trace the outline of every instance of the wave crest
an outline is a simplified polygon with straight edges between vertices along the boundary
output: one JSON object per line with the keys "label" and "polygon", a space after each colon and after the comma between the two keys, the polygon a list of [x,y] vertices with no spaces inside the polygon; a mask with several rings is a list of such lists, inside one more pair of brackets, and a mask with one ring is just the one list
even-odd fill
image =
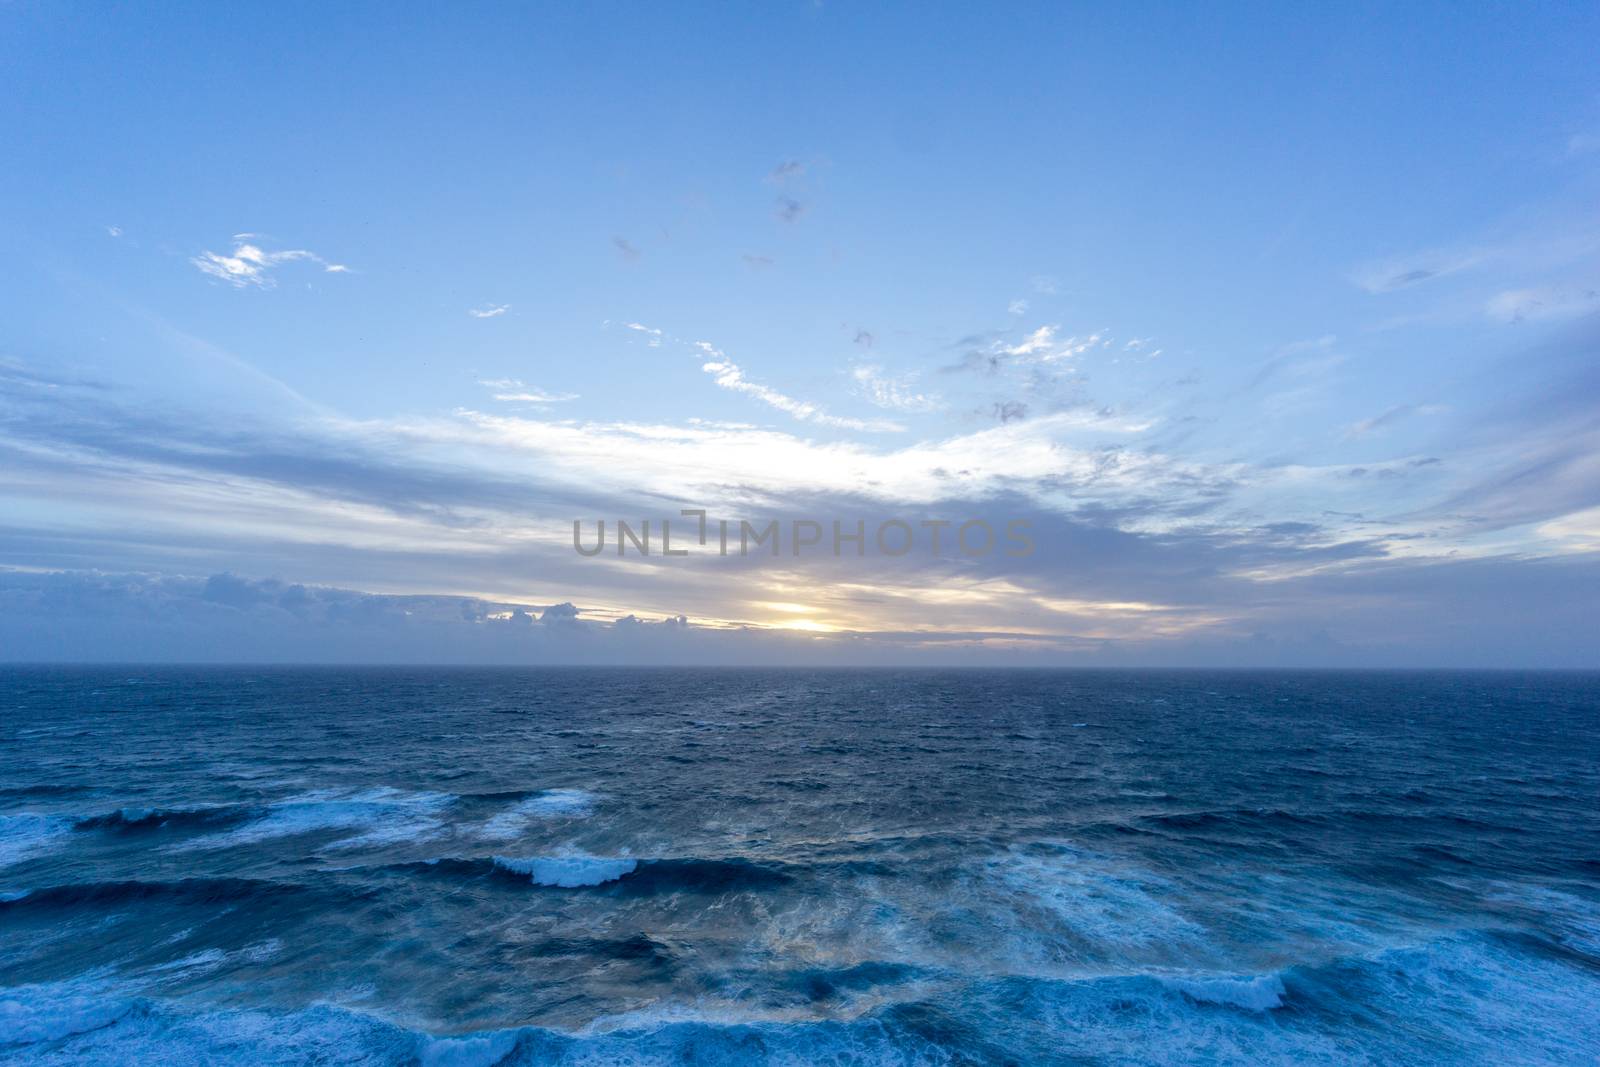
{"label": "wave crest", "polygon": [[496,866],[516,874],[527,875],[534,884],[560,888],[574,888],[595,886],[620,879],[634,872],[638,867],[638,861],[631,858],[611,858],[582,855],[522,858],[495,856],[492,860]]}
{"label": "wave crest", "polygon": [[1210,976],[1158,977],[1158,981],[1164,986],[1200,1003],[1229,1006],[1257,1012],[1269,1011],[1283,1006],[1283,998],[1287,993],[1281,977],[1275,973],[1253,976]]}

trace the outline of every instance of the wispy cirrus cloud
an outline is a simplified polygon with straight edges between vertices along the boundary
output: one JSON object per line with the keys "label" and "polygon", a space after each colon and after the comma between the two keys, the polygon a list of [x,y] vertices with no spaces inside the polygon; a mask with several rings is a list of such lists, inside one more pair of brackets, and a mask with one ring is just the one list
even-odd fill
{"label": "wispy cirrus cloud", "polygon": [[[1600,226],[1589,203],[1579,200],[1558,200],[1525,207],[1459,242],[1419,250],[1359,265],[1350,275],[1355,284],[1373,294],[1385,294],[1460,274],[1501,290],[1490,310],[1491,316],[1501,318],[1525,296],[1593,288],[1596,255],[1600,253]],[[1527,284],[1538,278],[1536,288]]]}
{"label": "wispy cirrus cloud", "polygon": [[647,346],[652,347],[660,347],[664,332],[658,328],[653,328],[638,322],[629,322],[624,324],[626,329],[643,334],[647,337]]}
{"label": "wispy cirrus cloud", "polygon": [[510,309],[510,304],[487,304],[480,307],[468,309],[467,314],[473,318],[482,319],[494,318],[506,314]]}
{"label": "wispy cirrus cloud", "polygon": [[1365,264],[1354,272],[1352,279],[1359,287],[1373,294],[1393,292],[1464,271],[1484,263],[1493,254],[1483,249],[1461,248],[1457,249],[1433,249]]}
{"label": "wispy cirrus cloud", "polygon": [[967,371],[994,374],[1009,366],[1045,366],[1065,363],[1094,350],[1108,347],[1112,342],[1105,332],[1059,337],[1060,325],[1048,324],[1037,327],[1018,341],[1013,342],[1001,337],[990,337],[968,347],[959,361],[941,368],[948,372]]}
{"label": "wispy cirrus cloud", "polygon": [[830,415],[816,404],[794,398],[760,383],[748,379],[741,368],[726,357],[724,353],[707,342],[701,341],[695,345],[707,358],[701,369],[712,375],[718,386],[753,397],[797,419],[835,428],[874,432],[902,432],[906,428],[901,424],[886,420],[866,420]]}
{"label": "wispy cirrus cloud", "polygon": [[[458,411],[447,417],[348,420],[326,415],[275,426],[196,412],[151,414],[132,400],[18,368],[3,393],[8,417],[0,428],[0,485],[26,505],[0,532],[10,562],[97,568],[115,556],[155,570],[215,569],[219,554],[252,573],[292,573],[298,580],[363,582],[389,590],[511,591],[546,605],[568,600],[605,618],[684,612],[731,626],[779,624],[773,604],[826,631],[917,643],[1094,642],[1143,647],[1195,633],[1217,640],[1316,626],[1331,597],[1349,633],[1365,634],[1368,621],[1392,636],[1431,632],[1398,609],[1425,619],[1467,594],[1470,576],[1498,566],[1495,596],[1538,577],[1538,566],[1512,559],[1459,562],[1463,540],[1393,540],[1391,523],[1352,518],[1342,529],[1317,516],[1370,504],[1376,491],[1400,492],[1410,476],[1376,465],[1361,479],[1341,469],[1207,463],[1140,447],[1137,424],[1115,425],[1089,412],[1059,412],[893,448],[736,424],[578,421],[523,414]],[[1041,550],[1028,565],[910,559],[904,571],[882,559],[872,572],[828,559],[757,570],[731,562],[724,582],[691,561],[674,567],[656,557],[618,568],[575,559],[569,540],[572,517],[637,513],[648,501],[686,501],[742,515],[902,515],[912,522],[979,514],[1029,517]],[[1540,517],[1563,556],[1593,553],[1593,514],[1577,514],[1594,466],[1553,469],[1546,456],[1529,456],[1526,468],[1495,472],[1519,497],[1496,506],[1497,522]],[[1559,619],[1522,616],[1553,634],[1580,617],[1578,560],[1558,577],[1567,598]],[[1433,496],[1448,488],[1448,472],[1436,464],[1415,486]],[[492,378],[486,389],[551,396],[514,378]],[[38,526],[44,500],[61,503],[58,535]],[[1574,463],[1595,452],[1562,425]],[[1480,512],[1496,501],[1479,487],[1461,500]],[[379,605],[353,593],[348,617]],[[395,602],[398,621],[422,605]]]}
{"label": "wispy cirrus cloud", "polygon": [[273,271],[284,264],[296,262],[309,262],[321,266],[325,273],[348,273],[350,268],[342,264],[330,262],[316,253],[302,249],[268,251],[255,242],[261,239],[258,234],[242,233],[233,236],[231,252],[226,254],[204,251],[189,261],[203,273],[239,288],[271,288],[276,284]]}
{"label": "wispy cirrus cloud", "polygon": [[913,375],[894,376],[886,374],[882,366],[875,364],[861,364],[852,369],[852,377],[860,391],[876,406],[887,409],[912,413],[932,412],[943,406],[940,398],[936,395],[917,392],[913,385]]}
{"label": "wispy cirrus cloud", "polygon": [[1505,290],[1495,294],[1486,304],[1485,310],[1489,317],[1505,323],[1515,324],[1529,321],[1552,320],[1576,317],[1600,307],[1600,286],[1590,285],[1555,285]]}
{"label": "wispy cirrus cloud", "polygon": [[1447,409],[1440,405],[1401,404],[1392,406],[1375,416],[1352,424],[1345,433],[1345,438],[1357,438],[1369,436],[1389,428],[1414,415],[1430,415],[1439,414]]}
{"label": "wispy cirrus cloud", "polygon": [[480,379],[479,384],[491,390],[494,399],[501,402],[524,403],[538,405],[544,405],[568,402],[579,398],[579,394],[568,392],[555,393],[529,387],[520,379],[501,378],[497,379]]}

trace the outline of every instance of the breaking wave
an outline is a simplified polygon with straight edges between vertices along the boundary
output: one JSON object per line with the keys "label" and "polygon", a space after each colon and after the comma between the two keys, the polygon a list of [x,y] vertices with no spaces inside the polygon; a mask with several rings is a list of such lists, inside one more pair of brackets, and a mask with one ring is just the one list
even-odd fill
{"label": "breaking wave", "polygon": [[520,859],[511,857],[494,856],[493,864],[514,874],[526,875],[534,884],[562,888],[594,886],[617,880],[636,871],[639,861],[629,858],[608,858],[575,855],[571,856]]}
{"label": "breaking wave", "polygon": [[482,838],[495,841],[512,840],[522,835],[532,823],[542,820],[562,818],[582,818],[590,814],[596,801],[594,794],[578,789],[552,789],[527,796],[516,804],[486,821],[479,833]]}
{"label": "breaking wave", "polygon": [[0,868],[7,867],[54,851],[66,845],[72,828],[72,820],[59,816],[28,813],[0,815]]}
{"label": "breaking wave", "polygon": [[349,849],[387,846],[430,839],[445,833],[449,826],[442,815],[458,799],[449,793],[409,792],[387,787],[357,791],[320,790],[272,803],[233,831],[191,839],[173,847],[179,850],[210,850],[254,845],[279,838],[318,834],[333,838],[324,847]]}

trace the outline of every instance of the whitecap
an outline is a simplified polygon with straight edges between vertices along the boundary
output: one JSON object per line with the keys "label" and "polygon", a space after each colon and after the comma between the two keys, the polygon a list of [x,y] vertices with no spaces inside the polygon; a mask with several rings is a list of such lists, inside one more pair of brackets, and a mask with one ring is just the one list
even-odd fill
{"label": "whitecap", "polygon": [[1235,1007],[1258,1012],[1273,1010],[1282,1006],[1286,990],[1280,976],[1274,973],[1252,976],[1157,976],[1157,980],[1164,986],[1198,1002]]}
{"label": "whitecap", "polygon": [[150,969],[156,972],[176,971],[193,972],[214,970],[226,960],[228,954],[220,949],[214,948],[201,951],[182,958],[156,965]]}
{"label": "whitecap", "polygon": [[529,824],[537,820],[557,818],[581,818],[590,815],[596,798],[592,793],[578,789],[551,789],[525,799],[489,819],[479,831],[479,836],[487,840],[497,841],[514,839],[522,834]]}
{"label": "whitecap", "polygon": [[55,850],[64,845],[72,829],[72,821],[66,817],[31,813],[0,816],[0,867],[6,867]]}
{"label": "whitecap", "polygon": [[494,856],[495,865],[513,873],[527,875],[533,883],[549,887],[571,888],[595,886],[620,879],[636,870],[639,861],[625,857],[599,857],[577,854],[563,856],[522,858]]}
{"label": "whitecap", "polygon": [[512,1053],[518,1044],[519,1034],[514,1030],[502,1030],[479,1036],[421,1039],[419,1053],[420,1067],[493,1067]]}
{"label": "whitecap", "polygon": [[447,793],[412,793],[385,787],[356,792],[321,790],[271,804],[261,816],[229,832],[193,840],[172,847],[177,850],[227,848],[317,832],[353,831],[352,835],[339,838],[329,848],[354,848],[397,844],[440,836],[448,827],[439,814],[457,798]]}
{"label": "whitecap", "polygon": [[23,986],[0,991],[0,1045],[50,1042],[109,1026],[125,1016],[134,1006],[131,1000],[66,993],[46,986]]}
{"label": "whitecap", "polygon": [[270,938],[264,941],[249,945],[239,951],[240,958],[249,963],[260,963],[277,957],[283,949],[283,942],[278,938]]}
{"label": "whitecap", "polygon": [[[973,934],[984,939],[991,950],[1003,944],[1016,954],[1012,962],[1055,959],[1087,952],[1119,965],[1193,954],[1205,940],[1204,929],[1176,907],[1181,897],[1167,882],[1145,869],[1127,868],[1106,858],[1060,845],[1049,853],[1033,854],[1019,850],[988,860],[981,899],[988,898],[989,931]],[[993,940],[995,934],[1005,935],[1000,945]]]}

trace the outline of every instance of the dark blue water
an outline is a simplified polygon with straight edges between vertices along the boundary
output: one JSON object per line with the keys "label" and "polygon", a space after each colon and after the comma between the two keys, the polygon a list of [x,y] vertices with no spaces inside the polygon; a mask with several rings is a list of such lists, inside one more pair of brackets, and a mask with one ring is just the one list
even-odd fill
{"label": "dark blue water", "polygon": [[1600,1060],[1600,679],[1592,675],[664,671],[210,670],[126,669],[0,671],[0,1061],[29,1063],[682,1064],[1582,1063]]}

